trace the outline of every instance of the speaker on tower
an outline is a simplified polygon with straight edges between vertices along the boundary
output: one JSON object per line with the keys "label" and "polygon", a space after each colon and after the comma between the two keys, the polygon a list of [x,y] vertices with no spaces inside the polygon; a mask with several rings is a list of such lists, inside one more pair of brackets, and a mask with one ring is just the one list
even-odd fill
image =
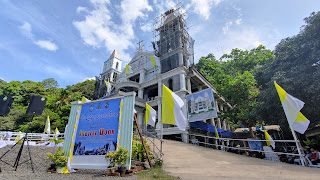
{"label": "speaker on tower", "polygon": [[41,115],[45,106],[47,98],[40,96],[32,96],[31,101],[28,107],[26,114],[31,115]]}
{"label": "speaker on tower", "polygon": [[1,95],[0,98],[0,116],[6,116],[10,111],[10,109],[14,99],[12,97],[8,96]]}

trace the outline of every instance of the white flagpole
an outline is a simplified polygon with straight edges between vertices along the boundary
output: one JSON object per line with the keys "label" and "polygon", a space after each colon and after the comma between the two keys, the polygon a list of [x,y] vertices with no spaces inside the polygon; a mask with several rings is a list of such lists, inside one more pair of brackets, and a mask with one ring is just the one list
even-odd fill
{"label": "white flagpole", "polygon": [[302,166],[305,166],[305,162],[303,158],[302,159],[302,155],[300,147],[297,139],[296,134],[291,126],[289,125],[293,136],[296,143],[297,148],[299,155]]}

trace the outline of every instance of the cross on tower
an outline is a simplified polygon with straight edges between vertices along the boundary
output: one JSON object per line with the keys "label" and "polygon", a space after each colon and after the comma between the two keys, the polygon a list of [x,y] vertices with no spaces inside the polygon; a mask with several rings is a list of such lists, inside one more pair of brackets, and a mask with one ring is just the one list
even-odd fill
{"label": "cross on tower", "polygon": [[139,51],[143,50],[144,47],[143,40],[140,41],[136,44],[138,45],[137,50],[139,50]]}

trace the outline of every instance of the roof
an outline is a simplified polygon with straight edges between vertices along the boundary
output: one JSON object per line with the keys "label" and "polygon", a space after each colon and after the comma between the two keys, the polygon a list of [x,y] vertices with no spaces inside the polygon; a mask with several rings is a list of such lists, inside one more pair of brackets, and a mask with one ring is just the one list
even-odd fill
{"label": "roof", "polygon": [[113,57],[117,57],[115,58],[120,59],[118,54],[116,50],[114,50],[110,56],[109,59]]}
{"label": "roof", "polygon": [[[267,126],[264,126],[267,131],[269,130],[273,130],[280,131],[280,126],[278,125],[271,125]],[[233,132],[237,133],[241,133],[245,131],[244,130],[250,131],[249,130],[249,128],[238,128]],[[256,131],[256,127],[251,127],[253,131]]]}
{"label": "roof", "polygon": [[[204,130],[206,131],[215,133],[215,127],[213,125],[206,123],[202,121],[198,121],[194,122],[190,122],[189,124],[191,128],[192,127]],[[233,137],[234,135],[234,134],[228,131],[218,128],[216,128],[219,135],[221,136],[221,135],[225,137]]]}

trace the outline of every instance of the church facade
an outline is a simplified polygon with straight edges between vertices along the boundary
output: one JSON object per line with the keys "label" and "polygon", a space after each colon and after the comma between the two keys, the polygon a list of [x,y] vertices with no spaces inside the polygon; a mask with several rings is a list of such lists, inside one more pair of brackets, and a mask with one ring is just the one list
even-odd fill
{"label": "church facade", "polygon": [[[96,98],[101,98],[107,95],[111,96],[120,92],[118,91],[129,92],[135,91],[137,95],[136,100],[135,107],[137,114],[138,121],[143,130],[154,131],[159,137],[161,134],[161,123],[162,83],[182,98],[185,104],[182,109],[185,117],[188,117],[188,113],[186,95],[208,88],[212,88],[214,92],[215,102],[216,108],[218,113],[231,107],[223,98],[217,95],[214,88],[206,78],[195,69],[193,59],[193,48],[194,40],[191,38],[186,30],[186,25],[182,14],[173,9],[164,13],[159,24],[155,30],[156,34],[155,39],[152,43],[153,51],[148,51],[140,46],[131,60],[128,64],[130,67],[130,72],[127,74],[124,69],[121,71],[123,63],[115,49],[106,62],[105,61],[102,73],[96,79],[95,94]],[[146,102],[157,111],[157,119],[155,128],[144,125],[144,115]],[[163,135],[174,135],[180,137],[184,142],[188,142],[188,138],[189,130],[181,131],[176,126],[163,124]],[[225,130],[231,130],[229,125],[224,121],[218,118],[202,120]],[[205,96],[203,99],[195,100],[195,103],[201,103],[201,106],[211,106],[206,104]],[[107,88],[105,84],[105,80],[110,82],[112,86],[111,91],[107,93]],[[155,64],[150,60],[155,59]]]}

